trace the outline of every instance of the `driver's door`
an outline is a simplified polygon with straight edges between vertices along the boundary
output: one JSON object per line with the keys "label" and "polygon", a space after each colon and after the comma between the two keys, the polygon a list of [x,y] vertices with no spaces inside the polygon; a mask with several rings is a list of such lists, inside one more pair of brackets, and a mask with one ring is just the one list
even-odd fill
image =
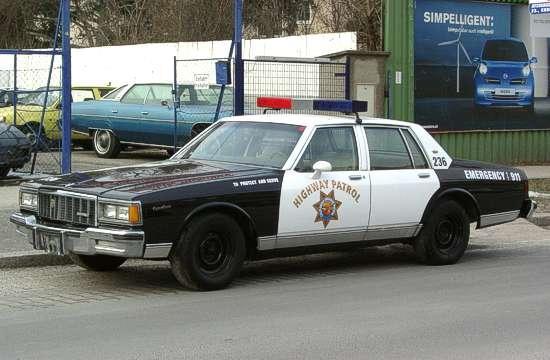
{"label": "driver's door", "polygon": [[[316,130],[295,168],[285,173],[281,193],[281,201],[279,207],[279,221],[276,248],[307,246],[360,241],[364,239],[369,220],[370,204],[370,180],[366,171],[365,148],[356,126],[336,126],[332,127],[321,127]],[[319,161],[327,161],[332,165],[332,171],[322,173],[318,179],[313,178],[313,165]]]}

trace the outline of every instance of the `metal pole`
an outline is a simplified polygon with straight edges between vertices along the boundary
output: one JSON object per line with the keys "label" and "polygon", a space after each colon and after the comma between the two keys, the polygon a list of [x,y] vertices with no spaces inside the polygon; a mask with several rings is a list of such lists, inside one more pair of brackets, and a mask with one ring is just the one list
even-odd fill
{"label": "metal pole", "polygon": [[174,56],[173,61],[173,71],[174,75],[173,84],[173,90],[174,100],[173,104],[174,110],[174,131],[173,135],[174,149],[173,148],[174,154],[177,152],[177,128],[178,112],[177,110],[179,106],[179,93],[177,77],[177,60],[176,56]]}
{"label": "metal pole", "polygon": [[243,22],[243,0],[234,0],[234,39],[233,39],[235,46],[235,70],[234,115],[239,116],[244,114],[244,63],[242,59],[242,44]]}
{"label": "metal pole", "polygon": [[72,87],[71,78],[71,53],[70,30],[71,17],[70,16],[70,0],[61,0],[62,12],[62,92],[63,90],[62,99],[62,165],[62,173],[66,174],[71,172],[71,91]]}
{"label": "metal pole", "polygon": [[345,99],[350,100],[351,100],[351,60],[350,56],[346,56],[345,71]]}
{"label": "metal pole", "polygon": [[14,54],[14,66],[13,64],[14,72],[14,87],[13,85],[14,91],[13,111],[13,123],[14,127],[16,125],[17,113],[17,101],[14,99],[18,96],[16,96],[17,88],[17,54]]}

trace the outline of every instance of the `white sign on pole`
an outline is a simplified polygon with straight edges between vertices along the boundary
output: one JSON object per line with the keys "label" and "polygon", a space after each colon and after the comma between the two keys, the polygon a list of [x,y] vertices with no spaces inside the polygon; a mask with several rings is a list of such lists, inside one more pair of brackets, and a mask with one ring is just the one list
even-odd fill
{"label": "white sign on pole", "polygon": [[194,88],[198,90],[207,89],[209,89],[209,74],[194,74]]}

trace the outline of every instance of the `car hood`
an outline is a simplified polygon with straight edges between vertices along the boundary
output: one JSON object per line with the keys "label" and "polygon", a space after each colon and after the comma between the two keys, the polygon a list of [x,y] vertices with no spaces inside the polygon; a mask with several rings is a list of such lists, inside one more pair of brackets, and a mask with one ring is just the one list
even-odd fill
{"label": "car hood", "polygon": [[169,160],[158,163],[152,163],[128,167],[112,168],[87,172],[78,172],[63,176],[45,178],[33,182],[43,187],[60,188],[64,190],[94,195],[125,199],[135,198],[140,195],[170,188],[208,183],[239,178],[245,176],[256,176],[274,172],[269,169],[237,164],[188,160]]}
{"label": "car hood", "polygon": [[486,76],[496,77],[501,78],[505,73],[511,78],[519,77],[523,77],[522,70],[524,66],[529,64],[526,62],[514,62],[492,61],[485,61],[488,69]]}

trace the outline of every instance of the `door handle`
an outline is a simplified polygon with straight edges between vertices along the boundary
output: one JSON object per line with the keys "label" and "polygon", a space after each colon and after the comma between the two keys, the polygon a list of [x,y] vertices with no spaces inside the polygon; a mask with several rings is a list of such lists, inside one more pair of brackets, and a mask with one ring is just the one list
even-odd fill
{"label": "door handle", "polygon": [[149,115],[149,112],[145,111],[142,111],[141,114],[144,115]]}
{"label": "door handle", "polygon": [[113,110],[111,111],[113,114],[117,114],[118,112],[118,110]]}
{"label": "door handle", "polygon": [[363,179],[363,176],[361,175],[349,175],[349,179],[352,180],[359,180]]}
{"label": "door handle", "polygon": [[428,173],[421,173],[417,175],[419,176],[417,177],[422,178],[430,178],[431,175]]}

